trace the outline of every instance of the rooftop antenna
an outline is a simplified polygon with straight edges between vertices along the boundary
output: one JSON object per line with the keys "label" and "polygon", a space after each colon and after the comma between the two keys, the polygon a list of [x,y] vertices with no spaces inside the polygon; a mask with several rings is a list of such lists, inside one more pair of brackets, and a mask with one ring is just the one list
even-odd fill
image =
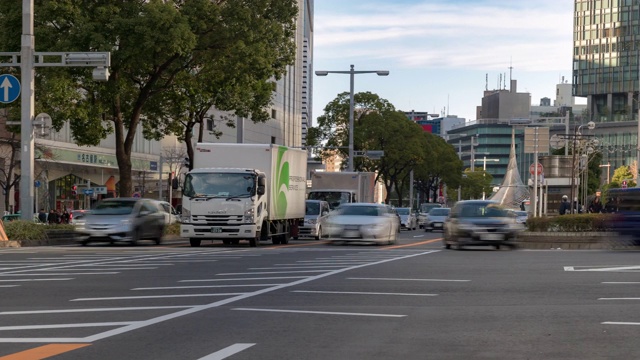
{"label": "rooftop antenna", "polygon": [[446,115],[447,118],[449,114],[449,100],[450,94],[448,94],[447,99]]}
{"label": "rooftop antenna", "polygon": [[503,83],[503,87],[506,91],[506,72],[504,75]]}
{"label": "rooftop antenna", "polygon": [[509,73],[510,71],[510,83],[512,79],[512,72],[513,68],[512,63],[512,56],[510,59]]}
{"label": "rooftop antenna", "polygon": [[488,73],[486,73],[485,80],[485,91],[488,91]]}
{"label": "rooftop antenna", "polygon": [[502,79],[502,73],[499,74],[498,84],[497,88],[498,90],[501,89]]}

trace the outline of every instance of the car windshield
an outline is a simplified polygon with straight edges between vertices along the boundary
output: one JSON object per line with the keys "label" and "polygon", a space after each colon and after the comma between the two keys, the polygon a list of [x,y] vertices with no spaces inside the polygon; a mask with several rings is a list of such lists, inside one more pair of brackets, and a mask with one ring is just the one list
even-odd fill
{"label": "car windshield", "polygon": [[314,202],[307,202],[306,205],[306,209],[305,214],[308,215],[319,215],[320,213],[320,203]]}
{"label": "car windshield", "polygon": [[464,204],[460,211],[459,217],[464,218],[492,217],[508,217],[508,213],[506,209],[500,208],[497,204],[489,203],[490,204],[482,203],[476,204]]}
{"label": "car windshield", "polygon": [[310,192],[308,198],[310,200],[317,200],[328,201],[329,205],[332,210],[336,208],[341,204],[350,202],[350,196],[348,192],[344,192],[334,191],[336,192],[328,191],[323,191],[321,192]]}
{"label": "car windshield", "polygon": [[255,188],[256,178],[254,174],[240,173],[191,173],[186,176],[184,186],[184,195],[190,197],[222,197],[226,198],[230,197],[245,196],[247,197],[255,195]]}
{"label": "car windshield", "polygon": [[434,216],[448,216],[449,214],[450,209],[446,208],[433,208],[429,213],[429,215]]}
{"label": "car windshield", "polygon": [[379,216],[379,208],[375,206],[345,206],[337,209],[337,215],[358,216]]}
{"label": "car windshield", "polygon": [[93,215],[124,215],[131,214],[135,205],[136,201],[119,201],[103,201],[96,204],[91,213]]}
{"label": "car windshield", "polygon": [[443,207],[439,204],[431,203],[424,203],[426,204],[421,204],[420,211],[424,213],[429,213],[431,209],[436,208],[438,208]]}
{"label": "car windshield", "polygon": [[397,213],[400,215],[409,215],[410,213],[410,209],[408,208],[397,208]]}

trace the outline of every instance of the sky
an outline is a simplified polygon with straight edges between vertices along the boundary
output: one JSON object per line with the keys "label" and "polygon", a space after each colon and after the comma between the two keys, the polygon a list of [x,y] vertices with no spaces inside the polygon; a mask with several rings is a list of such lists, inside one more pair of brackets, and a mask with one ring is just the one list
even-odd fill
{"label": "sky", "polygon": [[[510,88],[510,78],[517,80],[517,92],[530,92],[532,105],[538,105],[542,97],[555,98],[555,86],[563,81],[571,82],[572,61],[573,1],[566,0],[315,0],[313,70],[348,71],[353,63],[355,70],[389,70],[389,76],[383,77],[372,74],[357,74],[354,79],[354,93],[369,91],[389,101],[400,111],[425,111],[430,113],[455,115],[475,121],[476,106],[480,105],[484,89]],[[313,126],[316,118],[322,115],[324,107],[341,92],[349,91],[349,74],[330,74],[322,77],[315,76],[313,80]]]}

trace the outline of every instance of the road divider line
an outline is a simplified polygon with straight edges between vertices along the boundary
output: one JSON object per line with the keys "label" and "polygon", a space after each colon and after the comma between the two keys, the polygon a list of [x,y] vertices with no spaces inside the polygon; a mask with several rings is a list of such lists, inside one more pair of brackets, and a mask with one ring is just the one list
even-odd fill
{"label": "road divider line", "polygon": [[607,325],[640,325],[640,323],[636,322],[603,322],[600,324]]}
{"label": "road divider line", "polygon": [[385,317],[392,317],[397,318],[402,317],[406,317],[407,315],[382,314],[364,313],[358,313],[336,312],[312,311],[293,310],[277,309],[269,309],[247,308],[235,308],[231,310],[246,311],[273,312],[288,313],[316,314],[331,315],[357,316]]}
{"label": "road divider line", "polygon": [[602,282],[602,284],[640,284],[640,282]]}
{"label": "road divider line", "polygon": [[206,356],[197,360],[221,360],[240,352],[245,350],[255,345],[255,343],[237,343]]}
{"label": "road divider line", "polygon": [[258,277],[244,278],[210,279],[202,279],[184,280],[180,280],[177,282],[209,282],[230,281],[239,281],[243,280],[245,281],[254,280],[258,280],[291,279],[301,279],[308,278],[305,276],[282,276],[280,277]]}
{"label": "road divider line", "polygon": [[192,294],[170,295],[141,296],[110,297],[98,298],[81,298],[69,300],[72,301],[93,301],[116,300],[126,300],[149,299],[176,298],[201,297],[226,296],[232,296],[243,295],[246,293],[217,293],[213,294]]}
{"label": "road divider line", "polygon": [[89,344],[49,344],[9,355],[1,357],[0,356],[0,360],[21,360],[44,359],[58,355],[81,348],[91,345]]}
{"label": "road divider line", "polygon": [[629,297],[631,298],[598,298],[598,300],[640,300],[640,298],[635,298]]}
{"label": "road divider line", "polygon": [[190,289],[216,288],[242,287],[264,287],[282,285],[280,284],[242,284],[240,285],[236,284],[232,285],[229,284],[225,285],[213,285],[191,286],[184,286],[162,287],[135,288],[131,289],[132,291],[147,290],[169,290]]}
{"label": "road divider line", "polygon": [[415,281],[436,282],[468,282],[472,280],[467,280],[445,279],[427,279],[405,278],[368,278],[350,277],[349,280],[380,280],[401,281]]}
{"label": "road divider line", "polygon": [[125,326],[134,324],[137,322],[106,322],[102,323],[88,323],[66,324],[31,325],[13,326],[4,326],[0,327],[0,331],[27,330],[54,329],[76,328],[95,327],[106,327]]}
{"label": "road divider line", "polygon": [[394,293],[372,292],[354,292],[332,291],[323,291],[301,290],[295,290],[290,292],[299,293],[307,293],[330,294],[346,294],[351,295],[349,294],[360,295],[382,295],[403,296],[437,296],[437,294],[428,294],[406,293]]}
{"label": "road divider line", "polygon": [[129,307],[107,308],[95,308],[73,309],[47,310],[19,311],[8,311],[0,312],[0,315],[21,315],[44,314],[69,313],[96,312],[119,311],[136,311],[147,310],[170,309],[181,309],[190,308],[193,306],[188,306],[161,306],[139,307]]}
{"label": "road divider line", "polygon": [[283,248],[299,247],[316,245],[321,244],[326,244],[330,241],[324,240],[320,241],[315,241],[308,243],[301,244],[281,245],[268,246],[266,249],[271,250],[275,250]]}
{"label": "road divider line", "polygon": [[428,244],[440,241],[442,241],[442,238],[435,238],[437,239],[432,239],[424,241],[409,244],[399,245],[390,246],[380,249],[381,250],[397,249],[398,248],[412,247],[420,245]]}

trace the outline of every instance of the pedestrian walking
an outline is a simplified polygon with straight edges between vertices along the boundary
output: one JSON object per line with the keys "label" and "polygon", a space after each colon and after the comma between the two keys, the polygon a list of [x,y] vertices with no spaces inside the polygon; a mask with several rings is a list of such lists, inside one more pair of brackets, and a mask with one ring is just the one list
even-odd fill
{"label": "pedestrian walking", "polygon": [[38,214],[38,218],[41,223],[47,223],[47,214],[44,209],[45,208],[41,208]]}
{"label": "pedestrian walking", "polygon": [[563,195],[559,210],[559,214],[562,215],[564,215],[570,212],[571,205],[568,200],[568,196],[567,195]]}
{"label": "pedestrian walking", "polygon": [[51,209],[48,216],[48,221],[49,225],[53,225],[57,223],[58,219],[58,217],[56,211],[53,209]]}
{"label": "pedestrian walking", "polygon": [[603,210],[602,202],[600,201],[600,197],[598,196],[596,196],[593,200],[589,206],[589,210],[588,208],[589,213],[601,213]]}
{"label": "pedestrian walking", "polygon": [[70,220],[70,216],[69,212],[65,209],[62,215],[61,216],[61,223],[66,224],[68,224]]}

